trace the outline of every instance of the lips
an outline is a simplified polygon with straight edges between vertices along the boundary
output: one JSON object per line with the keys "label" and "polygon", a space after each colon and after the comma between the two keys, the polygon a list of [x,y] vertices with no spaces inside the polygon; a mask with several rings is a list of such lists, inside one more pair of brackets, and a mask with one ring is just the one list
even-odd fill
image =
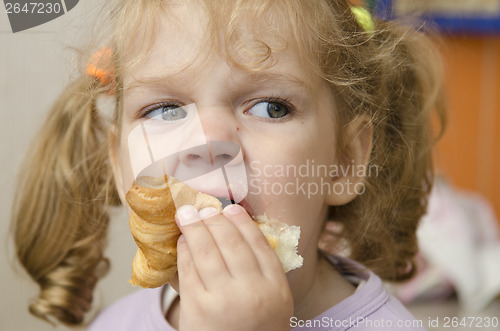
{"label": "lips", "polygon": [[222,196],[214,195],[208,192],[203,192],[201,193],[209,194],[215,197],[222,203],[222,207],[224,208],[229,205],[232,204],[237,204],[243,207],[247,212],[250,216],[255,216],[255,215],[247,199],[242,200],[237,203],[233,200],[232,200],[226,195]]}
{"label": "lips", "polygon": [[223,210],[226,206],[227,206],[234,203],[234,201],[223,197],[215,197],[221,202]]}
{"label": "lips", "polygon": [[238,204],[244,208],[250,216],[255,216],[255,213],[253,209],[247,199],[246,197],[245,199],[241,200]]}
{"label": "lips", "polygon": [[227,188],[225,187],[217,187],[203,188],[199,188],[195,187],[198,185],[193,185],[192,188],[202,193],[210,195],[217,198],[222,204],[223,209],[224,208],[229,205],[235,203],[235,201]]}
{"label": "lips", "polygon": [[231,200],[231,197],[227,188],[217,188],[203,189],[199,189],[195,186],[193,186],[189,185],[189,186],[198,191],[202,193],[210,195],[217,198],[222,198],[226,199]]}
{"label": "lips", "polygon": [[194,189],[202,193],[210,195],[214,197],[226,199],[232,201],[234,203],[238,203],[246,198],[248,189],[246,182],[242,183],[239,182],[226,185],[226,181],[224,177],[209,174],[200,179],[200,177],[186,181],[184,183]]}

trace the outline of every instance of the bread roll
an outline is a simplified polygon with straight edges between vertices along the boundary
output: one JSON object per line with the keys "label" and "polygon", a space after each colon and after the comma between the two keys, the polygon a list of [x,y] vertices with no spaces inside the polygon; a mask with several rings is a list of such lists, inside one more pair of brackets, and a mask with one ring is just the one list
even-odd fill
{"label": "bread roll", "polygon": [[[153,288],[161,286],[171,281],[177,270],[177,256],[176,247],[180,232],[175,222],[176,206],[192,205],[198,210],[208,207],[213,207],[222,212],[222,204],[217,198],[199,192],[170,176],[156,178],[144,176],[137,179],[128,192],[126,198],[132,210],[129,220],[130,229],[138,248],[132,267],[132,276],[130,283],[134,286],[138,285],[148,288]],[[266,238],[279,257],[285,272],[301,267],[304,260],[297,253],[298,240],[300,235],[300,229],[296,226],[290,226],[268,218],[263,215],[254,218]]]}

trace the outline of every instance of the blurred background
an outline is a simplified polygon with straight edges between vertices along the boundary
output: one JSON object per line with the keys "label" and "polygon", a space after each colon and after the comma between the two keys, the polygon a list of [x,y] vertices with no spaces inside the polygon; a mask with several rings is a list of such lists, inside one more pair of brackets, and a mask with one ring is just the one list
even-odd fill
{"label": "blurred background", "polygon": [[[85,0],[79,2],[77,6],[66,14],[51,21],[28,30],[13,34],[3,4],[0,5],[0,110],[2,117],[0,124],[0,184],[3,188],[0,192],[0,288],[0,331],[19,331],[72,330],[63,326],[55,327],[32,316],[28,311],[28,303],[38,292],[38,288],[21,267],[12,262],[13,258],[12,240],[7,240],[11,209],[17,176],[22,176],[18,169],[29,145],[48,114],[48,109],[63,89],[77,72],[78,58],[74,47],[85,49],[90,38],[89,34],[95,27],[94,22],[99,16],[103,0]],[[128,227],[128,217],[122,209],[112,210],[114,216],[111,224],[107,254],[113,262],[112,270],[99,284],[95,293],[95,311],[108,305],[126,294],[136,290],[127,281],[130,277],[132,260],[137,249]]]}
{"label": "blurred background", "polygon": [[[420,270],[417,276],[407,284],[389,287],[430,330],[444,330],[444,318],[500,318],[500,94],[500,0],[381,0],[377,1],[352,1],[367,6],[378,16],[388,19],[400,19],[404,17],[418,17],[433,29],[436,42],[444,58],[446,87],[449,112],[448,127],[436,150],[436,163],[439,176],[429,207],[429,214],[423,219],[419,232],[421,251],[418,256]],[[10,215],[16,176],[22,176],[17,170],[29,145],[47,114],[48,108],[76,72],[77,59],[73,47],[85,46],[91,24],[89,18],[98,17],[100,0],[84,0],[64,16],[34,28],[13,34],[4,8],[0,5],[0,109],[2,116],[0,123],[0,186],[0,236],[3,242],[0,252],[0,330],[70,330],[64,327],[53,327],[32,317],[27,310],[28,301],[39,291],[21,268],[12,262],[12,243],[7,240]],[[136,247],[128,230],[127,217],[122,210],[114,210],[110,233],[108,256],[114,262],[111,271],[98,285],[94,306],[102,308],[126,294],[136,290],[128,284],[131,263]],[[500,330],[500,326],[486,328],[483,319],[482,330]],[[475,329],[470,325],[457,325],[455,329]],[[437,318],[441,319],[438,326],[431,324]]]}
{"label": "blurred background", "polygon": [[[443,323],[446,318],[455,318],[457,329],[475,329],[485,325],[459,322],[500,317],[500,238],[499,234],[500,218],[500,155],[500,0],[367,0],[354,2],[367,6],[379,17],[420,25],[426,31],[430,31],[442,55],[444,62],[448,112],[448,125],[444,135],[437,145],[435,156],[438,178],[430,202],[428,214],[422,221],[418,232],[420,249],[417,259],[419,271],[416,277],[408,283],[392,288],[394,292],[410,309],[418,319],[429,322],[426,326],[430,329],[445,329]],[[500,330],[497,323],[491,330]],[[437,319],[441,320],[439,324],[431,323]]]}

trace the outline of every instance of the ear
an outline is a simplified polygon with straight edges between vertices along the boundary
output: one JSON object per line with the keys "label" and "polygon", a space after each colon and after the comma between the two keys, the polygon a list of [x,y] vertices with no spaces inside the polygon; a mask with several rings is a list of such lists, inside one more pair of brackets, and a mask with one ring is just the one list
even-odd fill
{"label": "ear", "polygon": [[372,148],[373,132],[373,128],[369,117],[364,115],[354,118],[344,129],[343,138],[344,144],[341,150],[342,154],[336,159],[339,160],[337,176],[331,179],[333,189],[329,192],[325,198],[325,202],[329,205],[343,205],[348,203],[353,200],[356,196],[364,191],[364,185],[366,177],[366,172],[370,158]]}
{"label": "ear", "polygon": [[125,192],[123,186],[123,179],[120,160],[119,155],[119,150],[120,146],[119,141],[119,131],[116,125],[112,124],[110,129],[108,133],[109,151],[108,151],[114,178],[116,184],[116,188],[120,198],[122,204],[126,206]]}

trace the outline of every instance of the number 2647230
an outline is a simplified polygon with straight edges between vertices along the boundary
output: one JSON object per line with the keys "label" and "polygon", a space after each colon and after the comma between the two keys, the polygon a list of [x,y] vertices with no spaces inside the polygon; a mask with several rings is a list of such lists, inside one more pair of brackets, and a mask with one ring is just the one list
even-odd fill
{"label": "number 2647230", "polygon": [[38,2],[22,3],[10,2],[6,2],[5,6],[7,14],[53,14],[53,13],[57,14],[62,12],[63,10],[61,3],[55,2],[57,3],[45,2],[47,3]]}

